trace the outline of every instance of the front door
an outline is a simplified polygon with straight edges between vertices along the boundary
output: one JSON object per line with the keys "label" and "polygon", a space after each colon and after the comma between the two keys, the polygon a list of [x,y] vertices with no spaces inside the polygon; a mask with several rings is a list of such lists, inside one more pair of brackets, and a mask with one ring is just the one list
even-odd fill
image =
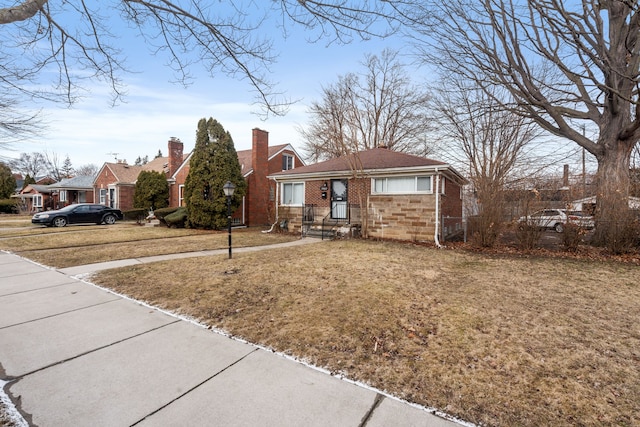
{"label": "front door", "polygon": [[339,180],[331,180],[331,219],[347,219],[347,211],[348,201],[347,197],[348,191],[348,180]]}

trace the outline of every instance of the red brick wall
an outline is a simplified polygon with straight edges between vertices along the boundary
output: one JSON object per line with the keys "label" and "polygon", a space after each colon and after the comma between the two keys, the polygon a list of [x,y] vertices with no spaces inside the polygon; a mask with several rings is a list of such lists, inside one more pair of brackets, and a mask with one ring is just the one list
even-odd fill
{"label": "red brick wall", "polygon": [[[109,206],[111,201],[109,199],[110,192],[109,191],[109,185],[118,181],[109,168],[103,167],[100,171],[94,182],[94,203],[100,203],[100,189],[107,189],[106,205]],[[133,208],[133,197],[135,186],[132,184],[117,184],[115,195],[117,198],[115,205],[118,209],[125,210],[129,210]]]}
{"label": "red brick wall", "polygon": [[103,167],[100,171],[94,182],[94,203],[100,203],[100,189],[107,189],[107,199],[105,203],[109,206],[108,193],[108,185],[112,184],[117,181],[115,176],[108,167]]}
{"label": "red brick wall", "polygon": [[252,130],[252,162],[253,172],[248,178],[247,195],[245,199],[245,204],[246,214],[245,223],[249,226],[268,225],[270,221],[269,216],[269,183],[267,176],[269,172],[268,151],[268,132],[255,128]]}
{"label": "red brick wall", "polygon": [[183,162],[183,143],[178,139],[172,137],[168,142],[169,172],[167,177],[171,177],[177,170]]}
{"label": "red brick wall", "polygon": [[117,190],[117,196],[119,200],[119,204],[117,205],[119,209],[124,211],[132,209],[134,204],[134,199],[135,185],[129,184],[124,185],[118,185]]}
{"label": "red brick wall", "polygon": [[[175,176],[175,182],[170,184],[170,188],[169,207],[179,207],[179,186],[184,184],[189,171],[189,166],[185,165]],[[183,206],[185,205],[183,200],[182,205]]]}
{"label": "red brick wall", "polygon": [[454,182],[444,177],[440,177],[444,182],[444,194],[441,195],[441,205],[442,225],[441,235],[446,236],[462,229],[462,205],[463,201],[461,195],[461,187]]}

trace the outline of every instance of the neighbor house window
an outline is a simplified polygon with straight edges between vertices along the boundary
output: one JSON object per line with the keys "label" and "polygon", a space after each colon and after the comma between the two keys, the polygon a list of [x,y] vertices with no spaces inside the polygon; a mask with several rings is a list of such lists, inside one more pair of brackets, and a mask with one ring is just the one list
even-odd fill
{"label": "neighbor house window", "polygon": [[42,208],[43,204],[43,200],[42,195],[34,195],[33,198],[33,208]]}
{"label": "neighbor house window", "polygon": [[373,185],[374,193],[384,194],[385,193],[431,193],[431,176],[408,176],[406,177],[375,178]]}
{"label": "neighbor house window", "polygon": [[293,156],[285,154],[284,153],[282,158],[283,160],[282,170],[290,170],[294,168],[294,160]]}
{"label": "neighbor house window", "polygon": [[100,189],[99,192],[99,204],[106,205],[106,200],[107,190],[105,189]]}
{"label": "neighbor house window", "polygon": [[182,207],[183,205],[184,207],[184,185],[179,185],[179,193],[178,198],[179,198],[178,202],[178,206]]}
{"label": "neighbor house window", "polygon": [[60,190],[59,197],[59,201],[62,202],[67,202],[67,191],[65,190]]}
{"label": "neighbor house window", "polygon": [[282,183],[282,205],[302,205],[304,197],[304,183]]}

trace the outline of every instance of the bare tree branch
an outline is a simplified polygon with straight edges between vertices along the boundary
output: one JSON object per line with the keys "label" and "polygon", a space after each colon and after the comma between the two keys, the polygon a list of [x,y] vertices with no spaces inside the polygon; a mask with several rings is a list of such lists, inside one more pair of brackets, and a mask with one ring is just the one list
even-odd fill
{"label": "bare tree branch", "polygon": [[270,79],[270,66],[278,58],[271,41],[274,32],[267,26],[274,10],[280,12],[283,20],[281,31],[286,34],[291,23],[305,26],[318,39],[326,37],[328,41],[348,42],[355,37],[365,38],[387,35],[395,29],[388,24],[393,23],[395,7],[385,2],[332,0],[323,2],[315,1],[280,0],[275,2],[258,2],[251,0],[229,0],[218,2],[202,2],[198,0],[108,0],[101,1],[71,0],[52,2],[45,0],[21,0],[14,6],[0,9],[0,24],[5,25],[0,35],[0,50],[9,61],[0,61],[0,86],[6,93],[29,100],[33,99],[60,100],[72,105],[87,82],[103,81],[111,88],[114,105],[126,95],[122,77],[128,71],[124,55],[126,43],[110,30],[118,19],[136,30],[155,54],[165,54],[178,82],[188,84],[192,78],[191,70],[194,66],[201,67],[214,77],[219,73],[248,81],[264,114],[285,114],[291,101],[284,96]]}
{"label": "bare tree branch", "polygon": [[380,56],[366,55],[363,63],[364,71],[358,74],[352,73],[339,77],[337,83],[324,88],[322,100],[313,102],[310,109],[312,119],[306,129],[299,129],[305,141],[304,149],[312,160],[324,159],[343,155],[384,145],[390,149],[424,155],[428,153],[424,144],[425,135],[431,127],[428,118],[428,92],[413,83],[398,58],[398,51],[384,50]]}

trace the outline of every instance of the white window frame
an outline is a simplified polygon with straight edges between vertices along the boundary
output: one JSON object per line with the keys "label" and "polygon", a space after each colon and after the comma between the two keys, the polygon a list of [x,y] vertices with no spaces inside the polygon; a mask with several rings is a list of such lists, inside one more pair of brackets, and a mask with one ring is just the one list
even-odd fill
{"label": "white window frame", "polygon": [[43,196],[40,194],[35,194],[32,199],[32,207],[35,208],[42,208],[43,206]]}
{"label": "white window frame", "polygon": [[295,161],[293,156],[288,154],[283,154],[283,171],[285,170],[289,170],[294,169],[295,166],[294,161]]}
{"label": "white window frame", "polygon": [[107,189],[102,188],[100,189],[99,190],[99,204],[104,205],[106,205],[106,203]]}
{"label": "white window frame", "polygon": [[59,193],[59,201],[62,202],[67,202],[68,198],[67,197],[67,190],[60,190]]}
{"label": "white window frame", "polygon": [[[302,206],[304,203],[305,187],[304,182],[290,182],[286,183],[281,183],[281,205],[286,206]],[[285,193],[286,193],[285,189],[287,186],[291,186],[291,191],[293,196],[295,196],[296,188],[300,193],[300,202],[298,203],[294,201],[296,197],[294,197],[289,201],[285,200]]]}
{"label": "white window frame", "polygon": [[184,190],[185,186],[184,184],[180,184],[178,188],[178,206],[181,207],[185,205],[183,205],[184,201]]}
{"label": "white window frame", "polygon": [[[371,184],[372,194],[433,194],[433,175],[410,175],[408,176],[398,176],[388,177],[372,178],[372,186]],[[389,181],[396,180],[403,180],[407,182],[413,177],[413,188],[404,190],[397,191],[389,190]],[[429,178],[429,190],[418,190],[419,186],[419,179]]]}

